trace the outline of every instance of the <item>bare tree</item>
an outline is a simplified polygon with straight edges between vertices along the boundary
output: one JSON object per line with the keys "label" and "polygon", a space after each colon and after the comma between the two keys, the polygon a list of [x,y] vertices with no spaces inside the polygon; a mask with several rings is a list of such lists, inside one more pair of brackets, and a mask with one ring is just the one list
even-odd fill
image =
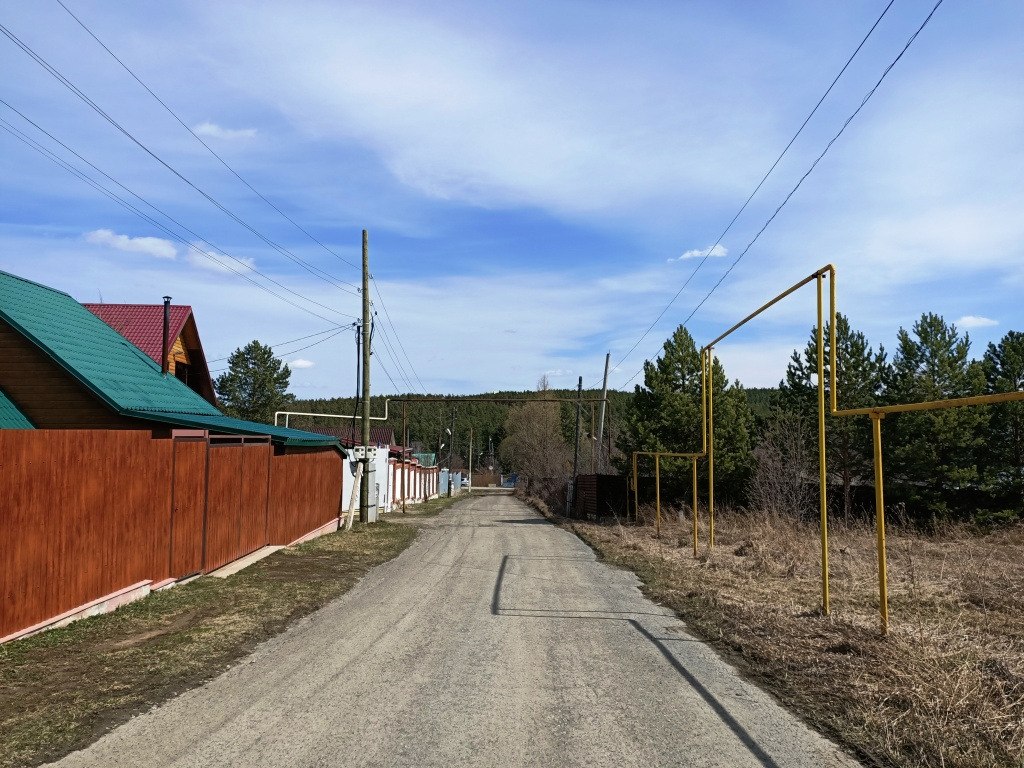
{"label": "bare tree", "polygon": [[813,515],[817,507],[817,454],[807,419],[796,412],[776,410],[766,422],[760,443],[754,451],[755,465],[749,495],[752,508],[769,514],[799,517]]}
{"label": "bare tree", "polygon": [[505,466],[532,479],[565,477],[569,474],[571,465],[571,452],[562,435],[561,427],[560,404],[552,402],[530,401],[511,409],[505,424],[506,436],[499,446],[499,455]]}

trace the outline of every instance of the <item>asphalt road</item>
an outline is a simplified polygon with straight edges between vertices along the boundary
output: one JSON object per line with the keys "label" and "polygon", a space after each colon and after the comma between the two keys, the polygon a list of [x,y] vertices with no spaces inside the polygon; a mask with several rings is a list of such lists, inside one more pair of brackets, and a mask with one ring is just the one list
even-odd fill
{"label": "asphalt road", "polygon": [[847,766],[856,764],[735,673],[706,646],[687,635],[678,619],[641,597],[634,575],[599,563],[587,546],[510,497],[470,497],[433,520],[405,554],[371,572],[354,590],[268,643],[217,679],[123,725],[87,749],[61,760],[63,766],[504,766]]}

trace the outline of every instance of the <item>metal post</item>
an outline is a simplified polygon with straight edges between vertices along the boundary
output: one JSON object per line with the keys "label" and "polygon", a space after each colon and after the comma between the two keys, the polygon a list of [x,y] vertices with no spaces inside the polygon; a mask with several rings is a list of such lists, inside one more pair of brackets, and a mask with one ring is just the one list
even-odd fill
{"label": "metal post", "polygon": [[407,482],[406,477],[407,467],[406,460],[408,447],[407,422],[407,402],[403,400],[402,441],[403,443],[402,448],[401,461],[400,465],[402,469],[401,491],[402,493],[402,514],[406,513]]}
{"label": "metal post", "polygon": [[[634,512],[633,519],[635,523],[638,519],[638,486],[637,463],[637,452],[634,452],[632,465],[633,473],[634,506],[633,510]],[[628,513],[627,515],[627,523],[628,521]]]}
{"label": "metal post", "polygon": [[[371,355],[370,342],[370,304],[368,250],[368,231],[363,229],[362,234],[362,324],[362,444],[367,454],[370,440],[370,359]],[[362,483],[360,490],[360,522],[369,522],[369,502],[370,494],[368,481],[370,468],[368,454],[362,460],[364,467],[363,477],[368,480]]]}
{"label": "metal post", "polygon": [[596,476],[596,457],[599,447],[599,443],[595,441],[595,407],[593,403],[591,403],[591,423],[590,442],[592,450],[591,451],[591,474]]}
{"label": "metal post", "polygon": [[453,469],[453,462],[455,443],[457,407],[453,407],[452,426],[450,436],[450,440],[448,464],[449,475],[448,490],[447,495],[450,499],[453,495],[454,476]]}
{"label": "metal post", "polygon": [[656,452],[655,457],[656,492],[656,532],[658,537],[660,538],[660,456]]}
{"label": "metal post", "polygon": [[875,486],[877,545],[881,633],[887,637],[889,631],[889,619],[888,614],[885,527],[883,492],[882,452],[880,423],[885,414],[879,413],[871,413],[873,438]]}
{"label": "metal post", "polygon": [[570,515],[576,492],[576,487],[578,480],[578,465],[582,408],[582,376],[579,376],[578,383],[578,392],[576,422],[575,444],[573,466],[573,480],[570,492],[567,497],[567,506],[566,515]]}
{"label": "metal post", "polygon": [[[607,397],[607,384],[610,360],[610,351],[606,355],[600,409],[596,448],[600,449],[602,446],[602,441],[604,432],[605,412]],[[603,458],[600,464],[601,469],[607,471],[607,466],[610,459],[610,455]]]}
{"label": "metal post", "polygon": [[692,509],[693,531],[693,551],[695,559],[698,555],[698,527],[697,504],[697,464],[696,457],[691,458],[692,472]]}
{"label": "metal post", "polygon": [[713,350],[709,346],[707,356],[707,367],[708,375],[707,396],[708,410],[707,414],[708,436],[707,454],[708,458],[709,485],[708,504],[709,530],[709,549],[713,551],[714,545],[714,442],[713,419],[713,391],[714,387]]}
{"label": "metal post", "polygon": [[472,474],[473,450],[473,428],[471,425],[469,440],[468,461],[467,484],[469,488],[472,488],[472,484],[471,480]]}
{"label": "metal post", "polygon": [[170,340],[169,336],[170,314],[170,304],[172,296],[163,296],[163,324],[162,355],[161,366],[162,374],[166,375],[169,371],[169,348]]}
{"label": "metal post", "polygon": [[818,416],[820,531],[822,596],[822,611],[824,615],[830,614],[829,589],[827,494],[825,411],[824,352],[823,343],[823,309],[822,276],[820,272],[817,276],[817,340]]}

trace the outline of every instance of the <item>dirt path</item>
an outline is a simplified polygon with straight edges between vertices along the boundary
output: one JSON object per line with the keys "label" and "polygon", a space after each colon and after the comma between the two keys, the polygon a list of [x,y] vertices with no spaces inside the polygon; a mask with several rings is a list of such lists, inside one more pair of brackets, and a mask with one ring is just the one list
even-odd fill
{"label": "dirt path", "polygon": [[632,574],[597,563],[590,549],[569,533],[556,528],[510,497],[479,497],[455,505],[423,530],[420,540],[397,559],[372,571],[354,590],[274,640],[216,680],[130,722],[59,764],[70,766],[554,766],[819,766],[856,764],[737,675],[708,648],[687,635],[676,618],[641,597]]}

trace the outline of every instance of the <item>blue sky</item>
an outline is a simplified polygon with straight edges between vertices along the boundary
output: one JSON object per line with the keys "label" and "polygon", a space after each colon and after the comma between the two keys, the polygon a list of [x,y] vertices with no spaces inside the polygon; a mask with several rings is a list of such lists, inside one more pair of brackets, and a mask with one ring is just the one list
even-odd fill
{"label": "blue sky", "polygon": [[[611,386],[622,389],[718,281],[842,125],[930,11],[935,0],[897,0],[802,134],[713,254],[633,353],[625,356],[676,293],[773,162],[884,8],[887,2],[436,2],[197,2],[116,4],[64,0],[75,15],[246,180],[318,240],[324,249],[253,194],[196,142],[55,0],[6,7],[1,23],[170,166],[274,243],[341,283],[359,283],[360,232],[368,228],[379,328],[373,390],[455,393],[532,388],[544,373],[555,387],[599,383],[606,351],[612,354]],[[1019,297],[1024,283],[1024,45],[1024,5],[1014,0],[975,3],[947,0],[872,98],[758,241],[687,324],[698,343],[708,341],[771,296],[830,261],[838,267],[839,306],[872,341],[893,349],[897,329],[932,311],[970,332],[975,356],[1011,329],[1024,329]],[[285,341],[350,324],[360,310],[358,295],[302,268],[222,213],[89,108],[6,37],[0,37],[1,99],[190,230],[166,222],[191,248],[130,213],[0,129],[0,268],[66,291],[81,301],[156,303],[166,294],[193,306],[209,359],[221,358],[254,338],[271,344],[293,368],[292,391],[301,398],[352,394],[355,351],[352,331],[281,345]],[[752,387],[777,384],[792,349],[803,346],[813,323],[814,292],[805,290],[717,349],[729,375]],[[201,254],[228,261],[219,248],[286,288],[246,274],[297,304],[275,298]],[[0,118],[75,164],[82,164],[2,104]]]}

